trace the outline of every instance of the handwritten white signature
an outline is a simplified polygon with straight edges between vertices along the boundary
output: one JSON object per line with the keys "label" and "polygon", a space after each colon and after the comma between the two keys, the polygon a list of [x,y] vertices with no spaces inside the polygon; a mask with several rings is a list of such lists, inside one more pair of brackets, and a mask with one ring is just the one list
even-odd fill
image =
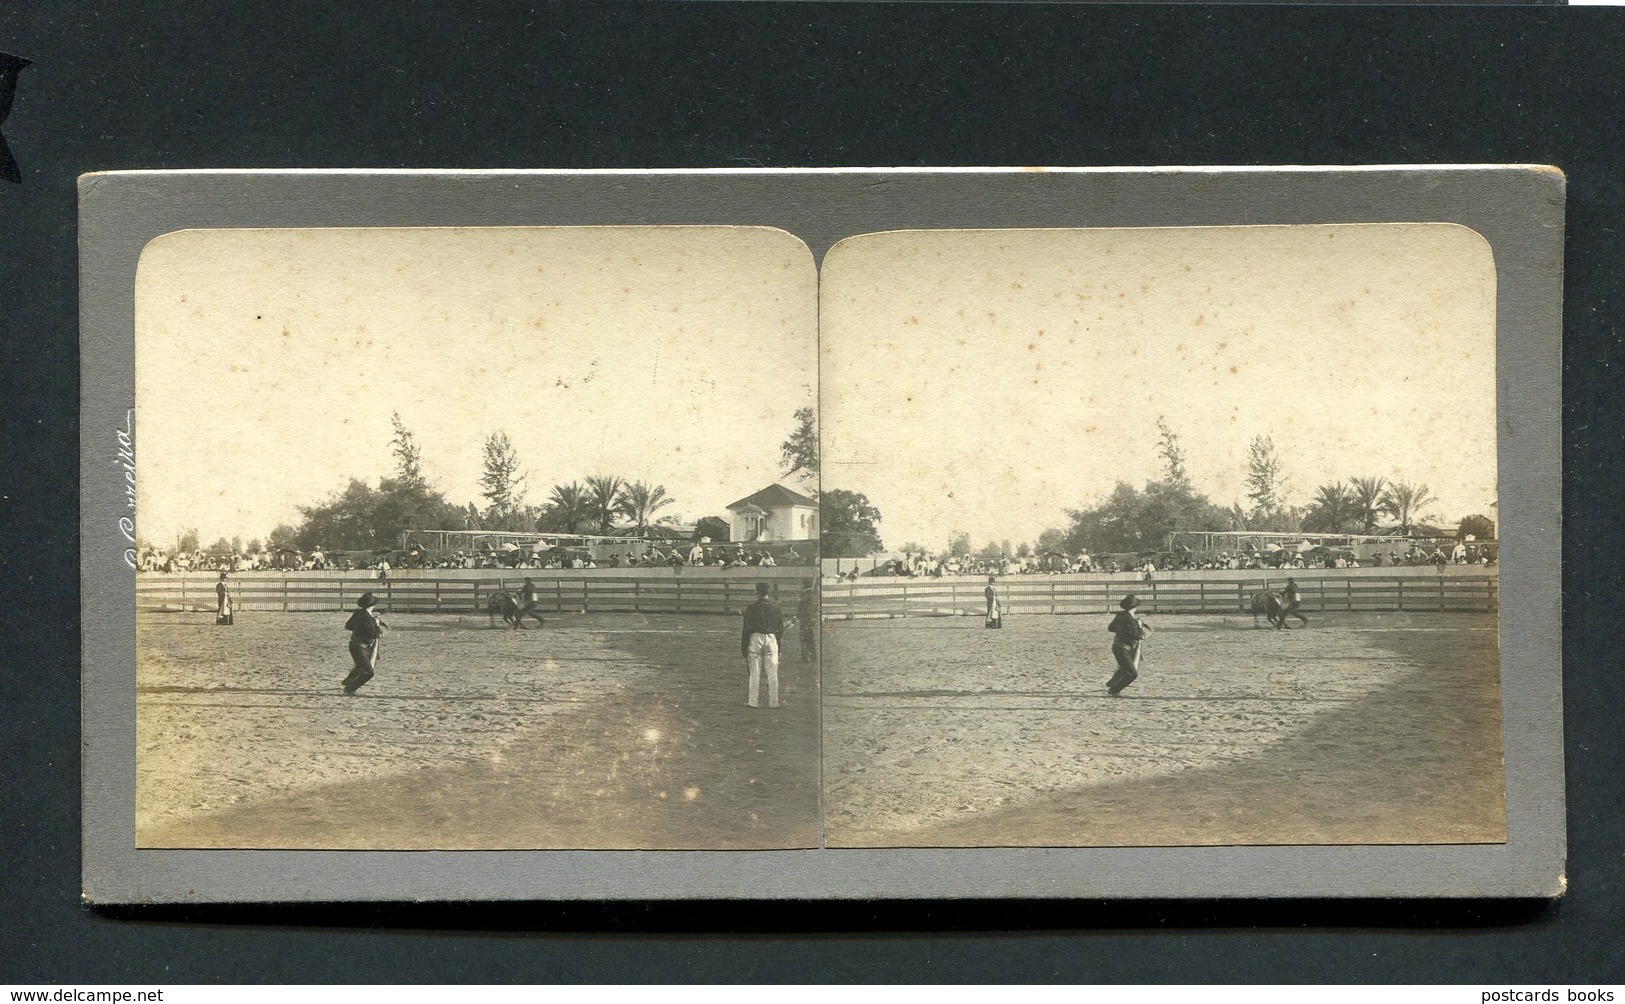
{"label": "handwritten white signature", "polygon": [[124,550],[124,559],[128,567],[133,570],[137,568],[135,526],[133,515],[136,505],[133,430],[133,409],[128,409],[126,415],[125,427],[115,429],[118,447],[117,452],[117,464],[121,470],[124,486],[125,504],[130,513],[119,517],[117,523],[119,531],[128,545]]}

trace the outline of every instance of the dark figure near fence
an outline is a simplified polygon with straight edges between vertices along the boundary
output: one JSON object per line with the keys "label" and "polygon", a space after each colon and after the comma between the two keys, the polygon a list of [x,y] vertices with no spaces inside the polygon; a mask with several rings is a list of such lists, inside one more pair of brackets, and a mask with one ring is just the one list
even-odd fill
{"label": "dark figure near fence", "polygon": [[1280,594],[1272,591],[1266,591],[1254,594],[1251,603],[1251,611],[1254,618],[1255,629],[1259,627],[1258,619],[1261,614],[1265,616],[1269,623],[1279,628],[1284,621],[1283,604]]}
{"label": "dark figure near fence", "polygon": [[353,668],[342,684],[345,695],[352,696],[363,685],[374,677],[377,663],[380,639],[387,625],[374,611],[376,601],[372,592],[366,592],[358,599],[356,609],[345,624],[345,629],[351,632],[349,651],[353,661]]}
{"label": "dark figure near fence", "polygon": [[524,620],[527,616],[535,619],[539,627],[545,627],[545,620],[536,609],[539,602],[539,596],[537,588],[530,577],[526,577],[520,592],[518,610],[514,617],[513,622],[515,629],[524,629]]}
{"label": "dark figure near fence", "polygon": [[226,571],[221,571],[216,584],[217,606],[217,625],[228,626],[234,624],[234,616],[231,597],[227,581],[227,575]]}
{"label": "dark figure near fence", "polygon": [[496,617],[500,614],[505,624],[516,628],[518,624],[519,604],[513,594],[505,590],[499,590],[491,594],[487,601],[487,607],[490,624],[494,628]]}
{"label": "dark figure near fence", "polygon": [[818,610],[819,600],[816,582],[807,582],[800,595],[797,611],[797,618],[801,657],[801,662],[813,662],[816,658],[816,642],[819,626],[819,615]]}
{"label": "dark figure near fence", "polygon": [[1282,608],[1277,624],[1277,629],[1286,629],[1286,621],[1288,617],[1296,617],[1306,628],[1309,623],[1308,619],[1301,613],[1300,608],[1302,598],[1300,589],[1294,578],[1289,578],[1281,594]]}
{"label": "dark figure near fence", "polygon": [[1134,594],[1128,594],[1120,603],[1120,609],[1107,628],[1114,636],[1112,651],[1117,669],[1106,685],[1109,694],[1115,698],[1138,677],[1137,669],[1140,661],[1142,641],[1150,631],[1150,626],[1133,612],[1140,602]]}

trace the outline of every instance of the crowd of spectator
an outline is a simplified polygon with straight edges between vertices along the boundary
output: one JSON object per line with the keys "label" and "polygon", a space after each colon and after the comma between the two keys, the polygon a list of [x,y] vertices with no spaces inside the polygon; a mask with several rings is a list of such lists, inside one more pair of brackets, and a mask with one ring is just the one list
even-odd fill
{"label": "crowd of spectator", "polygon": [[220,553],[209,551],[170,551],[146,546],[137,552],[137,568],[143,572],[364,571],[386,575],[395,569],[583,569],[680,567],[752,568],[810,564],[817,555],[802,556],[792,544],[777,557],[768,549],[740,544],[678,543],[652,546],[640,554],[631,549],[594,557],[589,550],[562,548],[529,549],[516,546],[435,552],[420,547],[366,553],[284,549],[270,552]]}
{"label": "crowd of spectator", "polygon": [[1253,548],[1235,551],[1198,552],[1187,549],[1135,554],[1075,555],[1058,552],[995,559],[973,556],[952,556],[918,553],[888,560],[866,571],[855,568],[836,575],[840,581],[854,581],[860,577],[926,577],[1084,573],[1088,572],[1114,573],[1127,571],[1145,574],[1167,571],[1389,567],[1413,566],[1494,565],[1498,557],[1495,544],[1430,541],[1413,543],[1402,553],[1395,549],[1370,552],[1363,561],[1351,548],[1316,547],[1300,550],[1289,548]]}

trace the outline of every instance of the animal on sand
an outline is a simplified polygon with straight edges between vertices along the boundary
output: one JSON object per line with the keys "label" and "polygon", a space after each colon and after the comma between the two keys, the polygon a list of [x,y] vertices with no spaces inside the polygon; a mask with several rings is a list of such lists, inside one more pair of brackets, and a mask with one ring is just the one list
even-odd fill
{"label": "animal on sand", "polygon": [[496,617],[500,614],[507,625],[511,627],[517,627],[520,607],[516,597],[510,592],[506,590],[498,590],[490,595],[487,601],[487,607],[490,624],[494,628]]}
{"label": "animal on sand", "polygon": [[1253,595],[1251,602],[1251,612],[1254,618],[1254,628],[1260,627],[1258,619],[1261,614],[1265,616],[1270,623],[1280,629],[1284,627],[1285,616],[1283,599],[1279,593],[1272,591],[1263,591]]}

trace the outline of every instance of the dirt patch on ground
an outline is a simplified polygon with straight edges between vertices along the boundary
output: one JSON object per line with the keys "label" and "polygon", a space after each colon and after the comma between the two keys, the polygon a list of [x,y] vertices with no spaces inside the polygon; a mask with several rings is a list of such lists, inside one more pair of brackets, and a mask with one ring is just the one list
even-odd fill
{"label": "dirt patch on ground", "polygon": [[375,679],[351,699],[338,686],[349,665],[342,614],[241,614],[235,627],[219,629],[198,615],[144,614],[138,619],[137,846],[152,847],[467,849],[540,848],[768,848],[816,846],[818,835],[818,687],[815,666],[800,663],[795,641],[788,638],[781,676],[784,704],[778,711],[744,706],[745,677],[734,617],[625,614],[556,617],[541,631],[491,630],[482,616],[394,615]]}
{"label": "dirt patch on ground", "polygon": [[1103,691],[1112,667],[1105,616],[1011,617],[1005,631],[986,631],[972,618],[835,623],[825,626],[826,839],[831,846],[1052,846],[1499,842],[1505,840],[1498,655],[1494,616],[1467,614],[1329,614],[1302,631],[1252,630],[1250,618],[1157,616],[1137,682],[1117,699]]}

